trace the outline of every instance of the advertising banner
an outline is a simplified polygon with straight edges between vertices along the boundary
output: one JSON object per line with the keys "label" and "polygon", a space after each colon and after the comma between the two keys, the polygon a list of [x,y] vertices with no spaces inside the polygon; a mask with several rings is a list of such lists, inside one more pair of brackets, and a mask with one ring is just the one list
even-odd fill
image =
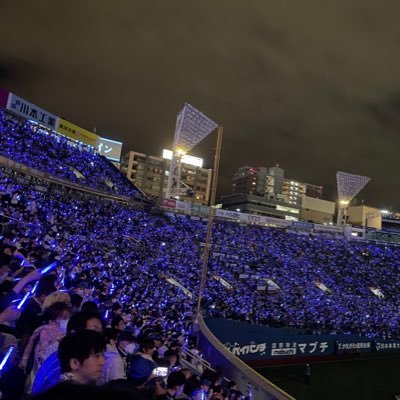
{"label": "advertising banner", "polygon": [[162,202],[162,206],[164,207],[171,208],[175,208],[176,204],[176,200],[168,199],[163,199]]}
{"label": "advertising banner", "polygon": [[216,209],[215,214],[218,217],[228,218],[231,219],[235,219],[239,220],[241,216],[241,213],[233,211],[221,209]]}
{"label": "advertising banner", "polygon": [[400,351],[400,341],[390,340],[374,340],[374,347],[375,351],[380,352]]}
{"label": "advertising banner", "polygon": [[56,130],[58,129],[59,119],[56,115],[52,114],[45,110],[15,95],[10,92],[8,99],[6,108],[14,113],[19,115],[29,120],[31,120],[39,124],[51,129]]}
{"label": "advertising banner", "polygon": [[59,121],[59,126],[57,131],[63,135],[83,143],[97,148],[99,140],[99,137],[95,134],[76,125],[64,119],[60,118]]}
{"label": "advertising banner", "polygon": [[97,144],[97,149],[101,155],[105,156],[108,160],[119,162],[121,157],[122,147],[122,142],[120,142],[104,138],[99,137],[98,146]]}
{"label": "advertising banner", "polygon": [[8,98],[9,96],[9,92],[4,89],[0,88],[0,107],[5,108],[7,107]]}
{"label": "advertising banner", "polygon": [[190,203],[189,203],[182,201],[178,201],[180,200],[176,201],[176,209],[181,211],[188,212],[189,212],[191,207]]}
{"label": "advertising banner", "polygon": [[293,221],[292,224],[292,228],[296,229],[305,230],[310,230],[314,229],[314,224],[312,223],[307,222],[303,221]]}
{"label": "advertising banner", "polygon": [[257,360],[268,359],[279,357],[290,357],[319,356],[349,353],[358,353],[400,351],[400,341],[372,339],[356,335],[350,335],[340,334],[334,335],[300,334],[300,330],[281,328],[273,328],[262,326],[249,324],[237,321],[227,320],[216,318],[210,318],[206,320],[206,324],[222,344],[233,354],[244,360]]}
{"label": "advertising banner", "polygon": [[349,353],[354,352],[369,352],[373,351],[373,340],[366,338],[361,338],[355,335],[350,335],[346,336],[341,334],[336,343],[336,350],[337,354]]}
{"label": "advertising banner", "polygon": [[243,360],[259,360],[268,358],[285,357],[320,356],[333,354],[335,346],[335,337],[331,335],[304,335],[290,334],[288,330],[277,329],[260,326],[256,326],[236,321],[232,321],[220,319],[208,319],[206,323],[215,336],[219,339],[230,352]]}

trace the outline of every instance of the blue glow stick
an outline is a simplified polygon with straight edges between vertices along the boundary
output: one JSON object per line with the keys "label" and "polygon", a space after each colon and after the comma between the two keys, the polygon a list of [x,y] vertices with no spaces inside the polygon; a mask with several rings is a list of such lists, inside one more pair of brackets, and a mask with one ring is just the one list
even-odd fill
{"label": "blue glow stick", "polygon": [[17,306],[17,309],[20,310],[28,298],[31,293],[29,292],[28,291],[22,299]]}
{"label": "blue glow stick", "polygon": [[56,266],[57,268],[58,262],[59,261],[56,261],[52,263],[46,267],[41,270],[40,273],[43,275],[47,273],[51,270],[55,268]]}
{"label": "blue glow stick", "polygon": [[30,292],[32,294],[34,294],[36,291],[38,287],[39,283],[39,281],[37,281],[34,286]]}
{"label": "blue glow stick", "polygon": [[8,360],[11,356],[15,348],[14,346],[10,346],[4,356],[3,359],[0,364],[0,371],[2,371]]}

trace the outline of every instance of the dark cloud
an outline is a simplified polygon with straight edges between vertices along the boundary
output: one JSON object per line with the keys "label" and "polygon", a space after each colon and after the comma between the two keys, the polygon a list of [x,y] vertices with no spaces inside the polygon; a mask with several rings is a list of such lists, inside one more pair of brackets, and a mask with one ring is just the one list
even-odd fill
{"label": "dark cloud", "polygon": [[[125,142],[124,148],[157,154],[172,142],[176,114],[187,100],[225,127],[221,165],[220,192],[229,192],[231,177],[240,165],[282,165],[288,177],[322,185],[333,199],[335,194],[335,172],[339,170],[371,176],[371,181],[360,196],[371,205],[400,208],[400,195],[392,188],[398,183],[395,171],[399,143],[400,58],[398,48],[400,42],[399,3],[394,0],[355,0],[350,2],[342,0],[282,2],[230,0],[191,2],[172,0],[164,2],[112,1],[43,1],[38,2],[5,0],[0,6],[0,85],[91,130],[95,125],[101,134]],[[207,166],[212,166],[215,137],[210,137],[192,153],[206,158]]]}

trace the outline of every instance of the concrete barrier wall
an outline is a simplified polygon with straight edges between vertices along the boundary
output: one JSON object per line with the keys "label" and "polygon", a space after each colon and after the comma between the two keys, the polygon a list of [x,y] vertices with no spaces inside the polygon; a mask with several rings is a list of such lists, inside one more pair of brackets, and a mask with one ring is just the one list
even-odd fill
{"label": "concrete barrier wall", "polygon": [[236,382],[238,389],[247,395],[249,387],[252,390],[253,400],[295,400],[294,398],[276,386],[258,373],[225,348],[221,342],[217,339],[209,329],[200,315],[198,321],[200,331],[199,334],[199,346],[205,359],[211,363],[213,367],[222,366],[225,377]]}

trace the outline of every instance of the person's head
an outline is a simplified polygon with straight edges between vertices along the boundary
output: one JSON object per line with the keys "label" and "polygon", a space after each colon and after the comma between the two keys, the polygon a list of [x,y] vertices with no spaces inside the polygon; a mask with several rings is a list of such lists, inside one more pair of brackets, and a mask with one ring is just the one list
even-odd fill
{"label": "person's head", "polygon": [[82,304],[81,310],[83,311],[98,312],[98,308],[97,304],[93,301],[86,301],[86,302]]}
{"label": "person's head", "polygon": [[230,381],[227,386],[229,390],[236,390],[237,386],[235,381]]}
{"label": "person's head", "polygon": [[120,332],[118,329],[106,327],[104,331],[104,333],[107,344],[114,345],[118,344],[117,343],[117,340],[120,333]]}
{"label": "person's head", "polygon": [[101,317],[98,313],[95,313],[87,311],[81,311],[72,316],[69,321],[67,329],[67,332],[70,333],[76,332],[87,329],[88,330],[93,330],[97,332],[103,332],[104,328],[103,323]]}
{"label": "person's head", "polygon": [[121,331],[123,331],[126,327],[126,325],[123,318],[122,317],[118,315],[113,318],[111,322],[111,327],[114,328],[118,329]]}
{"label": "person's head", "polygon": [[183,391],[188,397],[197,399],[197,395],[201,394],[201,388],[200,381],[196,376],[192,376],[186,379]]}
{"label": "person's head", "polygon": [[181,368],[180,371],[181,372],[185,375],[185,377],[187,380],[193,376],[193,374],[190,369],[186,368]]}
{"label": "person's head", "polygon": [[56,286],[55,285],[55,281],[54,276],[50,275],[45,275],[47,276],[42,276],[42,277],[39,281],[39,283],[36,292],[36,297],[39,302],[43,303],[46,297],[57,290]]}
{"label": "person's head", "polygon": [[128,354],[133,354],[136,348],[136,338],[132,332],[128,331],[122,331],[118,336],[117,341],[118,347]]}
{"label": "person's head", "polygon": [[73,293],[70,295],[71,299],[71,306],[74,313],[79,311],[80,310],[83,299],[84,298],[76,293]]}
{"label": "person's head", "polygon": [[183,392],[184,386],[186,382],[186,379],[184,374],[180,371],[176,371],[170,373],[167,379],[167,390],[171,391],[176,397],[180,396]]}
{"label": "person's head", "polygon": [[155,347],[154,340],[148,338],[144,338],[146,339],[141,340],[140,345],[140,351],[145,354],[152,356],[155,350]]}
{"label": "person's head", "polygon": [[72,302],[71,301],[69,294],[67,292],[57,291],[56,291],[47,296],[44,300],[44,301],[42,305],[43,310],[45,310],[51,306],[53,304],[58,302],[62,302],[68,305]]}
{"label": "person's head", "polygon": [[71,312],[67,304],[63,302],[56,302],[46,309],[43,314],[43,318],[51,325],[57,326],[61,332],[66,333],[67,329],[67,325],[70,317],[71,316]]}
{"label": "person's head", "polygon": [[105,363],[104,358],[105,340],[102,334],[88,330],[85,330],[65,336],[61,341],[58,350],[58,356],[60,363],[61,373],[72,373],[76,381],[82,384],[89,384],[94,383],[102,376],[102,369]]}
{"label": "person's head", "polygon": [[177,363],[178,359],[178,355],[174,352],[171,351],[167,353],[169,354],[164,354],[164,358],[168,361],[170,367],[174,367]]}

